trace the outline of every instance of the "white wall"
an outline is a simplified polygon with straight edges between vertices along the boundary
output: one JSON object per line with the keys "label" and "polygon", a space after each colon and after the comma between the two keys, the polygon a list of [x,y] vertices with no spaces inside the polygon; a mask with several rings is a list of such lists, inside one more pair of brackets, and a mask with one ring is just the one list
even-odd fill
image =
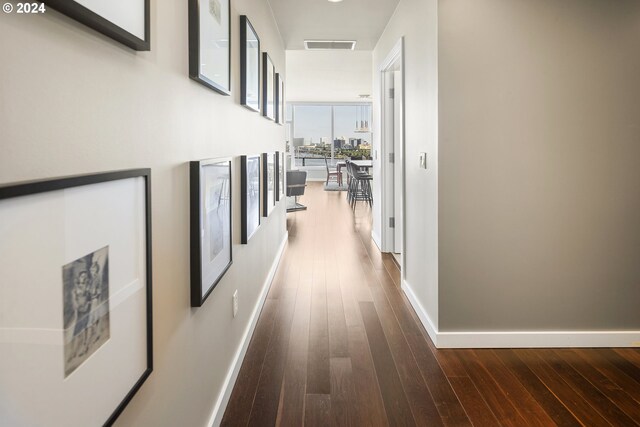
{"label": "white wall", "polygon": [[287,74],[286,89],[287,102],[360,102],[359,94],[372,94],[372,79],[371,75],[372,59],[370,51],[323,51],[287,50],[286,55]]}
{"label": "white wall", "polygon": [[[121,416],[117,424],[129,426],[205,426],[209,421],[213,408],[277,250],[285,234],[285,210],[282,202],[265,222],[247,245],[240,245],[239,161],[234,162],[234,228],[233,265],[201,309],[191,309],[189,297],[189,231],[188,160],[284,150],[284,129],[239,105],[239,13],[248,14],[260,37],[263,49],[269,52],[278,72],[285,73],[284,49],[266,0],[233,0],[232,5],[232,97],[221,96],[188,78],[187,3],[170,0],[151,1],[152,51],[137,53],[54,11],[41,15],[0,14],[0,183],[138,167],[152,167],[154,356],[155,370]],[[231,295],[238,288],[240,303],[238,317],[232,318]]]}
{"label": "white wall", "polygon": [[[381,153],[380,126],[380,67],[400,37],[404,37],[405,115],[405,178],[406,182],[405,201],[405,285],[411,288],[436,329],[438,325],[438,91],[437,0],[402,0],[379,41],[373,53],[374,103],[374,150]],[[381,236],[381,203],[376,203],[374,211],[374,232]],[[419,169],[419,152],[428,152],[428,170]],[[374,180],[374,200],[381,200],[380,180]],[[379,154],[374,164],[373,174],[379,178],[382,158]]]}

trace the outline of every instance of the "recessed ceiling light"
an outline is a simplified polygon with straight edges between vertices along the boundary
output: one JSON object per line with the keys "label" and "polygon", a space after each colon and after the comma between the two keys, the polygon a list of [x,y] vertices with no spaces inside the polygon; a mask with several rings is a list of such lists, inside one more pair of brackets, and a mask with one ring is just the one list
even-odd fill
{"label": "recessed ceiling light", "polygon": [[327,0],[330,2],[335,3],[343,1],[344,0]]}

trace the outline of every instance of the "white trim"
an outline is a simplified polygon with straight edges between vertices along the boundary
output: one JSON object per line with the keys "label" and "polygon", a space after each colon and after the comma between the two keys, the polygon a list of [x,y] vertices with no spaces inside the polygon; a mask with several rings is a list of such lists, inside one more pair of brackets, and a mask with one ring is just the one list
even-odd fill
{"label": "white trim", "polygon": [[582,347],[640,347],[640,331],[480,331],[458,332],[442,332],[438,331],[428,314],[416,296],[408,282],[402,281],[402,288],[424,327],[437,348],[551,348]]}
{"label": "white trim", "polygon": [[262,308],[274,277],[288,239],[288,231],[284,236],[265,281],[260,295],[252,313],[241,342],[237,350],[223,384],[222,391],[218,397],[207,425],[212,427],[220,425],[227,405],[229,400],[253,333],[255,328]]}
{"label": "white trim", "polygon": [[404,37],[400,37],[388,54],[386,58],[382,63],[379,69],[380,71],[384,71],[388,70],[403,53],[403,49]]}
{"label": "white trim", "polygon": [[[388,222],[394,201],[389,198],[389,188],[394,182],[394,175],[389,173],[388,153],[394,152],[394,148],[390,149],[387,137],[387,129],[385,117],[388,99],[386,93],[387,89],[386,73],[399,62],[399,72],[401,76],[402,88],[394,88],[401,97],[399,106],[400,144],[400,152],[395,154],[395,167],[402,167],[401,189],[402,197],[402,207],[399,213],[395,212],[396,219],[402,229],[403,236],[402,241],[402,252],[406,252],[405,221],[405,215],[406,209],[405,204],[406,183],[404,158],[405,160],[405,145],[406,141],[404,120],[405,114],[405,83],[404,60],[404,37],[400,37],[379,67],[380,83],[380,109],[379,113],[380,129],[379,139],[380,143],[379,150],[381,154],[380,173],[380,210],[381,219],[380,230],[380,247],[382,252],[393,252],[397,249],[390,243],[394,241],[395,229],[390,227]],[[401,276],[405,277],[406,266],[403,261],[401,268]]]}
{"label": "white trim", "polygon": [[372,230],[371,235],[372,239],[377,246],[380,251],[382,252],[381,247],[381,240],[379,235],[376,230]]}
{"label": "white trim", "polygon": [[438,332],[438,348],[513,348],[586,347],[640,347],[640,331],[515,331],[511,332],[491,331],[471,332]]}
{"label": "white trim", "polygon": [[438,337],[438,333],[437,329],[435,325],[415,294],[412,288],[406,280],[402,280],[401,288],[404,292],[427,332],[436,347],[439,348]]}

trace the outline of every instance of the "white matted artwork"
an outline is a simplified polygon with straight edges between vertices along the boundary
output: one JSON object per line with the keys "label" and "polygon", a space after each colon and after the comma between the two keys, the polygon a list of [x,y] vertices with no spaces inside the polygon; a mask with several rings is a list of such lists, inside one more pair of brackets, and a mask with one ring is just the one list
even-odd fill
{"label": "white matted artwork", "polygon": [[191,78],[208,87],[224,95],[229,95],[231,91],[231,75],[230,46],[231,42],[230,21],[230,0],[189,0],[189,73]]}
{"label": "white matted artwork", "polygon": [[191,210],[191,290],[192,306],[197,307],[201,306],[232,263],[231,216],[232,209],[231,188],[231,162],[230,158],[196,161],[190,162]]}
{"label": "white matted artwork", "polygon": [[263,216],[267,218],[275,206],[276,186],[276,153],[262,153],[263,181]]}
{"label": "white matted artwork", "polygon": [[260,224],[260,220],[261,216],[260,207],[261,188],[260,183],[261,177],[260,173],[261,169],[261,155],[243,156],[241,158],[241,198],[242,196],[241,204],[242,218],[241,243],[247,244],[249,240],[257,230]]}
{"label": "white matted artwork", "polygon": [[286,154],[283,152],[276,152],[277,168],[277,174],[278,190],[276,193],[276,201],[284,200],[285,196],[285,170]]}
{"label": "white matted artwork", "polygon": [[244,14],[240,18],[240,44],[241,86],[241,104],[256,112],[260,111],[260,39],[248,18]]}
{"label": "white matted artwork", "polygon": [[272,61],[267,52],[263,52],[262,61],[262,89],[263,87],[262,112],[263,116],[271,120],[276,120],[275,91],[275,69]]}
{"label": "white matted artwork", "polygon": [[[142,169],[107,173],[4,186],[0,187],[0,292],[0,418],[2,425],[21,426],[48,425],[81,426],[110,424],[115,420],[152,370],[151,315],[149,169]],[[72,411],[69,402],[74,402]]]}
{"label": "white matted artwork", "polygon": [[45,4],[110,37],[136,50],[150,50],[149,7],[149,0],[42,0]]}

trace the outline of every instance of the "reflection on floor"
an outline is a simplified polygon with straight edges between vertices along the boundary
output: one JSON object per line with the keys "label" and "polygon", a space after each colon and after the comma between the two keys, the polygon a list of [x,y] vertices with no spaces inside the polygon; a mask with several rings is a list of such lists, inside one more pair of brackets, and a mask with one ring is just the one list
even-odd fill
{"label": "reflection on floor", "polygon": [[225,426],[263,425],[374,426],[416,425],[421,426],[517,426],[538,425],[631,426],[640,424],[640,349],[553,350],[436,350],[399,288],[399,271],[389,255],[380,253],[370,238],[370,209],[361,202],[353,214],[342,192],[324,192],[321,183],[310,183],[302,202],[309,207],[307,211],[288,214],[289,242],[263,309],[223,420]]}

